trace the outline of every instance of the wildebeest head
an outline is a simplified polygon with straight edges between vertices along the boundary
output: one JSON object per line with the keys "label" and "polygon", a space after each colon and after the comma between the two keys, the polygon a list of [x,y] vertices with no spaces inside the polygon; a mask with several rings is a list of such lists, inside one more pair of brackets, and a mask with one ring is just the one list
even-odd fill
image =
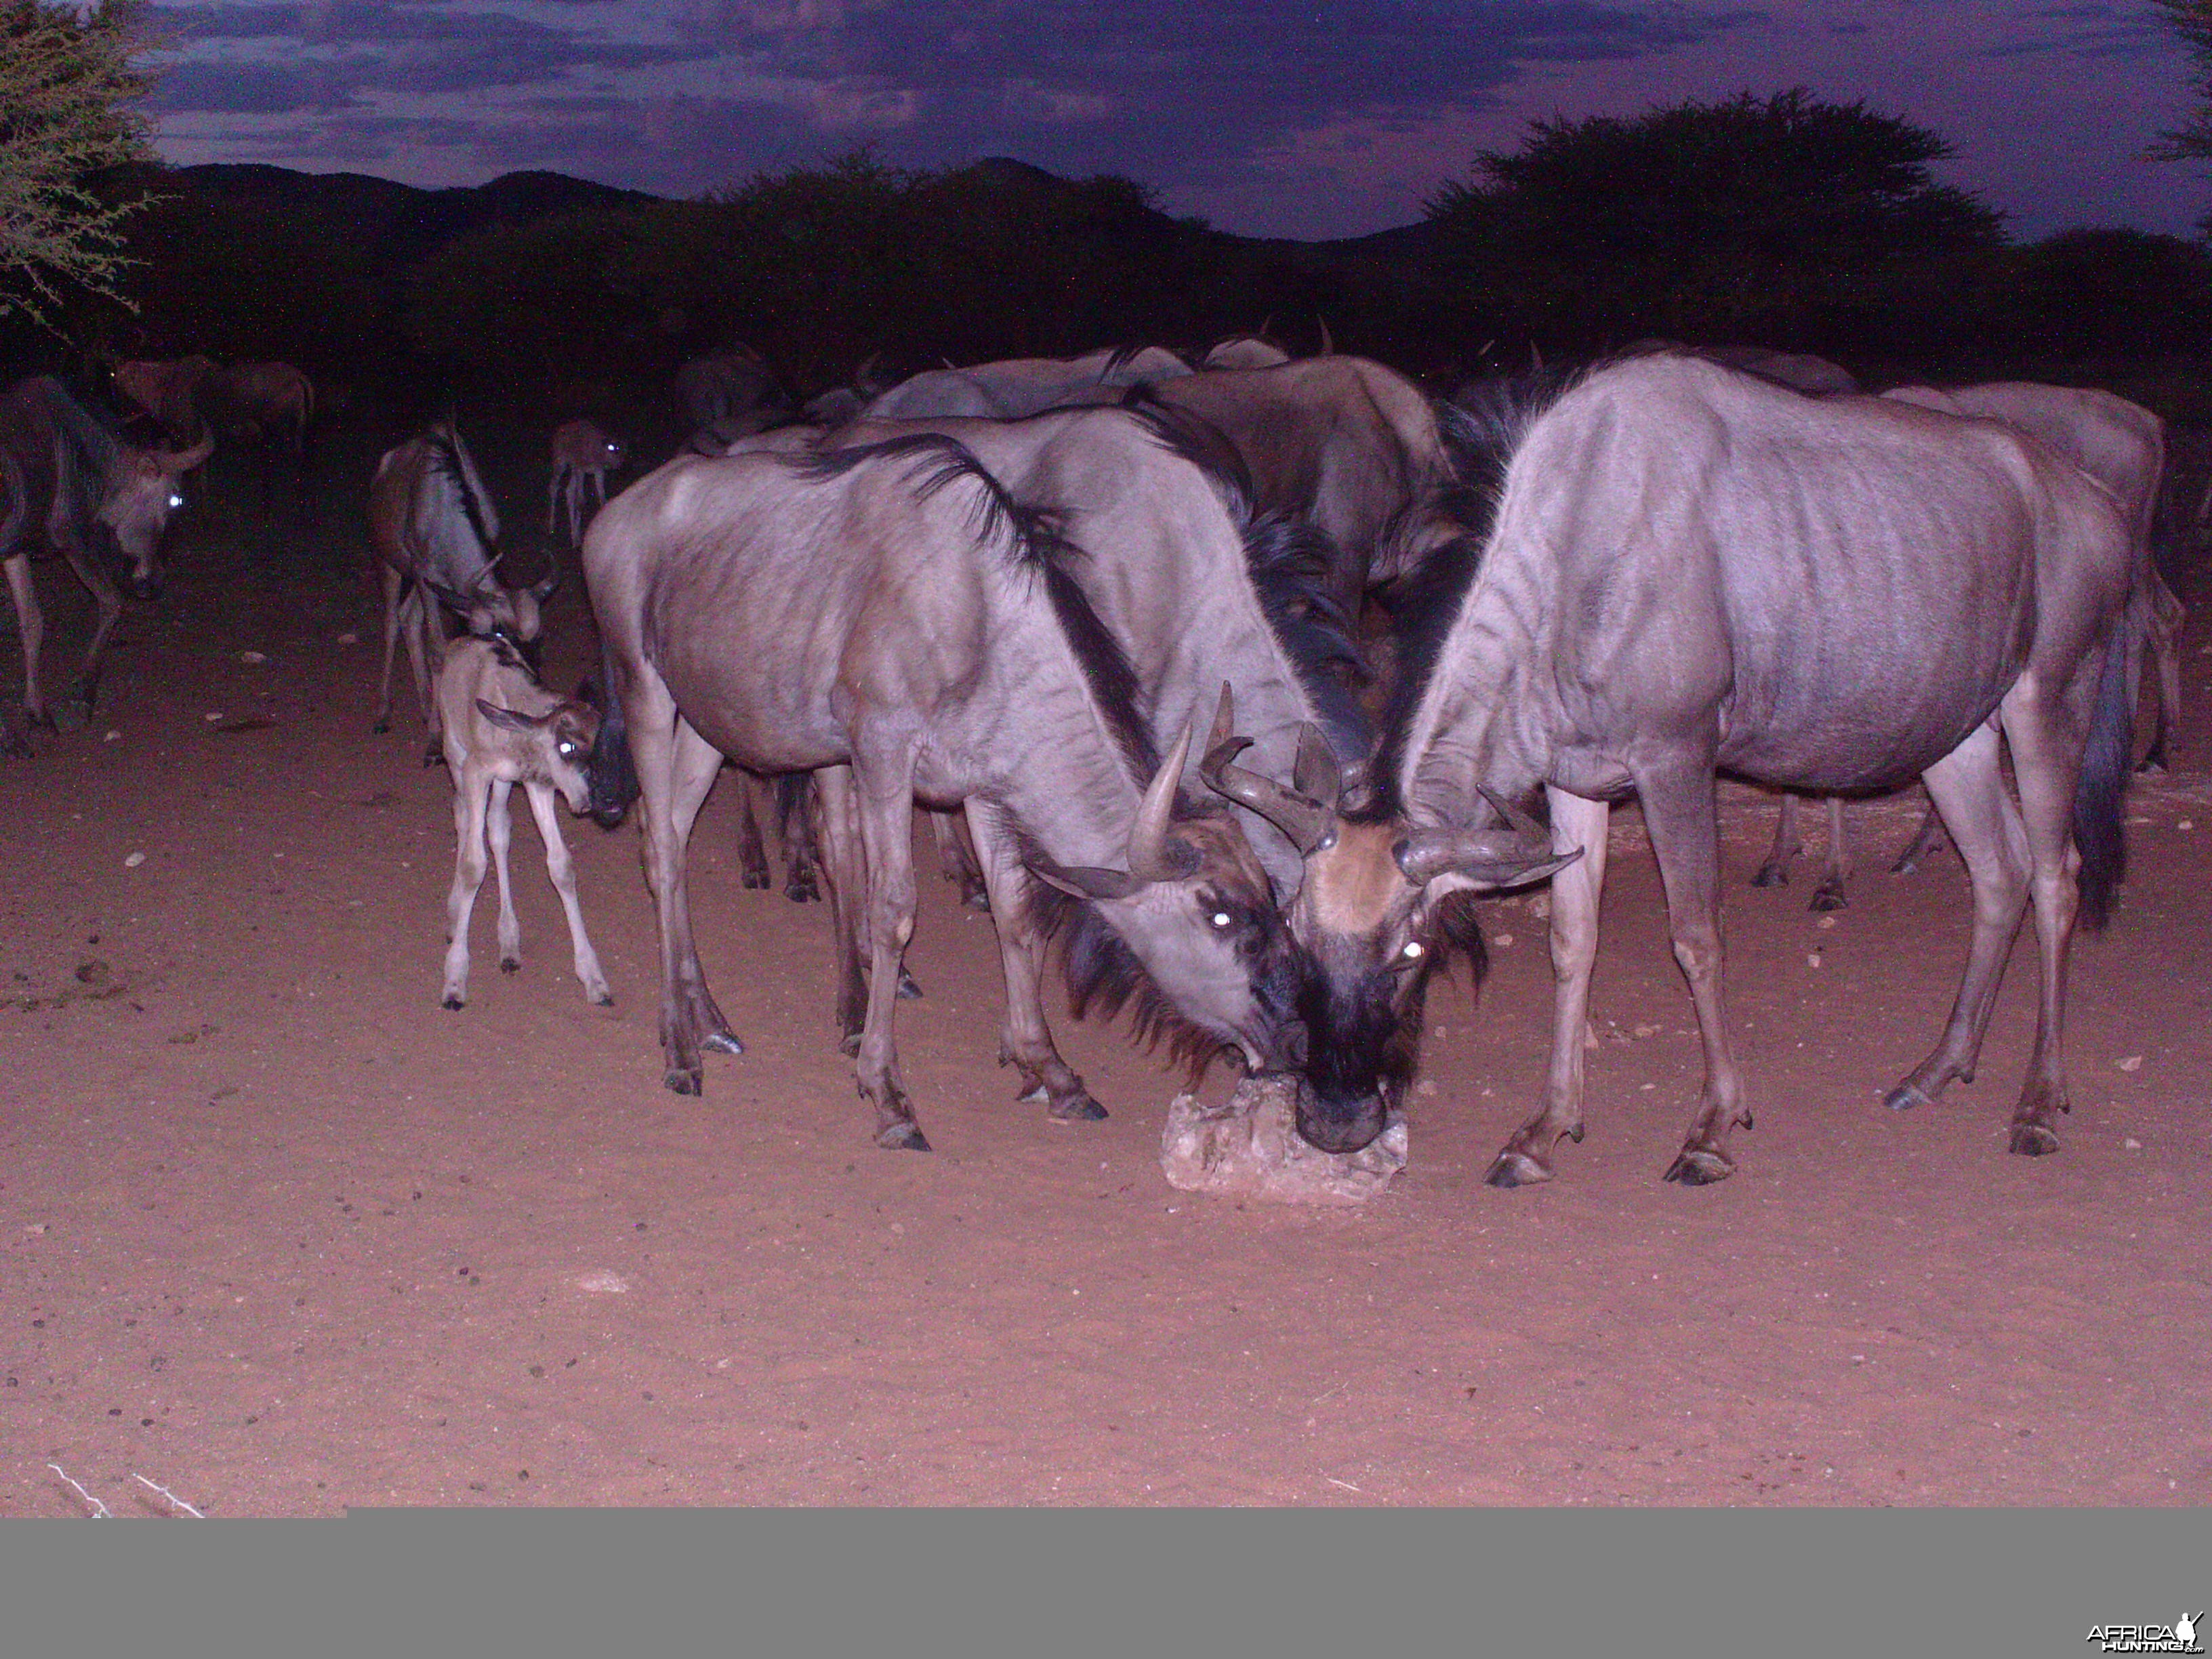
{"label": "wildebeest head", "polygon": [[106,491],[96,514],[112,533],[129,568],[127,583],[134,597],[149,602],[159,598],[163,586],[160,550],[170,516],[184,505],[183,480],[186,474],[206,460],[213,447],[212,437],[204,435],[198,443],[181,452],[121,447],[108,473]]}
{"label": "wildebeest head", "polygon": [[1066,964],[1072,1003],[1079,1017],[1094,1002],[1109,1015],[1127,1003],[1133,1006],[1139,1036],[1164,1040],[1198,1072],[1221,1047],[1234,1048],[1253,1072],[1291,1069],[1304,1060],[1305,1043],[1297,1006],[1304,975],[1303,954],[1280,919],[1267,877],[1236,821],[1227,815],[1176,816],[1177,788],[1193,740],[1188,726],[1146,790],[1129,839],[1127,870],[1062,867],[1033,853],[1030,867],[1052,887],[1082,902],[1066,920]]}
{"label": "wildebeest head", "polygon": [[533,586],[511,588],[501,582],[494,568],[487,566],[474,586],[463,592],[433,582],[425,583],[437,599],[471,636],[504,641],[515,649],[534,674],[541,670],[543,605],[560,583],[557,568]]}
{"label": "wildebeest head", "polygon": [[475,705],[483,718],[495,725],[533,738],[534,757],[546,781],[553,785],[574,813],[581,816],[589,811],[592,801],[585,769],[597,744],[601,717],[598,710],[581,699],[567,699],[543,714],[532,715],[501,707],[479,697]]}
{"label": "wildebeest head", "polygon": [[1357,1152],[1380,1133],[1413,1080],[1428,981],[1455,949],[1466,952],[1479,977],[1485,963],[1480,933],[1464,896],[1540,879],[1580,854],[1557,855],[1542,826],[1504,800],[1491,798],[1501,823],[1472,827],[1416,827],[1397,815],[1368,817],[1340,811],[1339,769],[1318,729],[1308,727],[1292,788],[1233,765],[1243,739],[1215,745],[1200,769],[1210,786],[1270,819],[1298,847],[1304,860],[1304,878],[1289,911],[1289,928],[1310,963],[1299,1005],[1310,1042],[1297,1098],[1297,1125],[1303,1138],[1326,1152]]}

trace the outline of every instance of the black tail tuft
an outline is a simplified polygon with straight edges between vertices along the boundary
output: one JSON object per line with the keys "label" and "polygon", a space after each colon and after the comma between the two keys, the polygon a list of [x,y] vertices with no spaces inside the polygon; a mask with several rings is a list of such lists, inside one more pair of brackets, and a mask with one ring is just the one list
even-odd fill
{"label": "black tail tuft", "polygon": [[[615,671],[611,647],[603,643],[604,702],[599,733],[585,769],[591,815],[604,830],[617,827],[641,792],[628,736],[623,703],[618,690],[622,681]],[[587,701],[588,683],[578,694]]]}
{"label": "black tail tuft", "polygon": [[2103,931],[2110,921],[2125,870],[2124,799],[2130,775],[2133,744],[2132,662],[2142,648],[2141,623],[2131,616],[2115,624],[2106,653],[2075,801],[2074,838],[2081,858],[2079,924],[2092,933]]}

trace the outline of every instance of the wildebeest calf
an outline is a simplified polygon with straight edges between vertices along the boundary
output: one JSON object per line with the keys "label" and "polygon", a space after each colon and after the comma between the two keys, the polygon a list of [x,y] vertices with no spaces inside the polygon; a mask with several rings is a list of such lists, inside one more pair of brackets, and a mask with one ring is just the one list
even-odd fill
{"label": "wildebeest calf", "polygon": [[436,682],[444,752],[453,781],[457,857],[448,901],[448,945],[444,965],[442,1006],[457,1011],[465,1004],[469,963],[468,929],[475,900],[485,872],[487,834],[498,880],[500,966],[509,974],[520,969],[520,932],[509,879],[510,793],[518,782],[524,787],[545,847],[547,871],[563,906],[574,947],[575,972],[590,1001],[605,1006],[613,1001],[580,914],[572,865],[553,805],[556,791],[580,814],[586,810],[588,790],[582,769],[596,742],[601,716],[588,703],[556,696],[540,684],[507,641],[470,636],[449,643]]}

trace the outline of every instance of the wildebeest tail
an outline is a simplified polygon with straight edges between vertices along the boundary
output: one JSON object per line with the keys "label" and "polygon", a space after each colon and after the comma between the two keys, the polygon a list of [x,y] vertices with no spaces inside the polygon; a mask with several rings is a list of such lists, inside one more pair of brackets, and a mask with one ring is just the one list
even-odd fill
{"label": "wildebeest tail", "polygon": [[2142,620],[2130,613],[2114,625],[2106,652],[2074,806],[2074,838],[2081,859],[2079,922],[2091,932],[2101,932],[2109,921],[2125,867],[2124,799],[2132,766],[2135,665],[2143,645]]}
{"label": "wildebeest tail", "polygon": [[592,751],[584,769],[592,817],[604,829],[617,827],[641,792],[627,730],[626,715],[611,646],[602,629],[601,720]]}

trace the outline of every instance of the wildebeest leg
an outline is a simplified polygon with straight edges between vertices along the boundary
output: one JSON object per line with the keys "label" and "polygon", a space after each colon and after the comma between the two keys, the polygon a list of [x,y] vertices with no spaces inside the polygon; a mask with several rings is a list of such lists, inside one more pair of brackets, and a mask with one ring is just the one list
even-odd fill
{"label": "wildebeest leg", "polygon": [[372,731],[380,734],[390,731],[392,687],[395,653],[402,623],[402,590],[408,580],[398,571],[387,564],[380,567],[384,599],[383,653],[378,708]]}
{"label": "wildebeest leg", "polygon": [[556,464],[550,475],[544,526],[544,533],[550,543],[556,532],[558,509],[566,481],[567,467]]}
{"label": "wildebeest leg", "polygon": [[989,898],[975,853],[971,849],[963,821],[963,808],[945,811],[929,809],[928,817],[937,844],[943,878],[959,885],[963,903],[974,910],[988,910]]}
{"label": "wildebeest leg", "polygon": [[95,623],[79,671],[64,706],[70,712],[72,726],[79,716],[88,721],[96,702],[105,648],[121,615],[121,598],[105,566],[73,535],[60,538],[63,551],[76,574],[94,599],[97,609]]}
{"label": "wildebeest leg", "polygon": [[1099,1121],[1109,1115],[1055,1049],[1043,1012],[1041,982],[1047,947],[1031,922],[1028,902],[1030,878],[1013,849],[1012,838],[988,808],[970,809],[968,819],[983,877],[988,887],[992,913],[1000,946],[1007,999],[1000,1064],[1017,1066],[1025,1088],[1019,1099],[1046,1102],[1049,1118],[1060,1121]]}
{"label": "wildebeest leg", "polygon": [[663,980],[660,1025],[665,1066],[664,1085],[677,1094],[697,1095],[702,1085],[702,1048],[736,1054],[743,1051],[705,984],[692,930],[688,896],[686,849],[690,835],[721,764],[721,756],[677,714],[666,687],[642,669],[624,700],[639,782],[646,871],[659,920]]}
{"label": "wildebeest leg", "polygon": [[1609,806],[1554,788],[1547,788],[1553,848],[1562,854],[1582,848],[1583,857],[1554,873],[1551,885],[1551,932],[1555,994],[1553,1038],[1544,1107],[1516,1131],[1495,1159],[1485,1178],[1492,1186],[1511,1188],[1551,1179],[1553,1150],[1561,1135],[1579,1142],[1584,1133],[1583,1103],[1589,981],[1598,944],[1600,905],[1608,850]]}
{"label": "wildebeest leg", "polygon": [[1944,821],[1931,795],[1921,823],[1912,840],[1898,856],[1892,867],[1893,874],[1910,874],[1914,872],[1922,862],[1942,848],[1946,842]]}
{"label": "wildebeest leg", "polygon": [[1987,722],[1923,775],[1930,794],[1967,867],[1972,884],[1975,916],[1967,962],[1954,1005],[1936,1050],[1884,1097],[1886,1104],[1898,1110],[1933,1102],[1954,1079],[1972,1081],[2007,958],[2027,906],[2030,857],[2027,830],[2002,776],[1999,733]]}
{"label": "wildebeest leg", "polygon": [[1720,910],[1717,797],[1709,759],[1695,763],[1676,763],[1635,780],[1662,879],[1675,957],[1687,981],[1699,1027],[1706,1074],[1699,1104],[1680,1153],[1665,1172],[1665,1179],[1691,1186],[1718,1182],[1735,1172],[1728,1141],[1735,1127],[1750,1127],[1753,1121],[1727,1030],[1723,990],[1723,956]]}
{"label": "wildebeest leg", "polygon": [[496,778],[491,783],[488,823],[489,836],[498,897],[497,935],[500,951],[499,965],[502,972],[512,975],[520,970],[519,920],[513,899],[510,860],[512,828],[511,811],[512,782]]}
{"label": "wildebeest leg", "polygon": [[785,896],[797,903],[820,898],[817,877],[817,853],[812,818],[812,785],[810,775],[792,773],[775,779],[773,787],[785,860]]}
{"label": "wildebeest leg", "polygon": [[2186,616],[2179,600],[2162,578],[2152,576],[2150,612],[2147,632],[2158,673],[2158,690],[2153,738],[2137,769],[2143,772],[2164,772],[2169,767],[2168,742],[2177,736],[2180,707],[2180,677],[2178,635]]}
{"label": "wildebeest leg", "polygon": [[813,775],[819,802],[822,870],[827,880],[837,980],[835,1018],[842,1051],[857,1056],[865,1019],[866,945],[864,936],[866,885],[850,768],[824,768]]}
{"label": "wildebeest leg", "polygon": [[860,1091],[877,1110],[875,1141],[884,1148],[928,1151],[929,1144],[917,1124],[900,1074],[893,1028],[903,952],[913,934],[917,905],[912,858],[912,758],[901,753],[864,761],[851,771],[864,869],[866,931],[869,963],[866,1009],[856,1066]]}
{"label": "wildebeest leg", "polygon": [[[52,725],[39,687],[39,667],[44,633],[44,622],[27,555],[16,554],[1,562],[18,621],[25,673],[24,708],[29,723]],[[27,757],[31,755],[27,735],[17,732],[11,717],[7,725],[6,740],[0,751]]]}
{"label": "wildebeest leg", "polygon": [[768,788],[767,781],[753,773],[740,769],[743,787],[739,793],[739,853],[742,886],[747,890],[766,889],[770,884],[770,875],[757,808],[757,800]]}
{"label": "wildebeest leg", "polygon": [[1844,802],[1841,796],[1830,796],[1826,801],[1828,844],[1827,860],[1823,878],[1808,907],[1814,912],[1830,912],[1848,907],[1845,888],[1850,867],[1846,831]]}
{"label": "wildebeest leg", "polygon": [[418,704],[428,733],[422,763],[426,767],[439,763],[443,759],[442,719],[434,695],[434,679],[442,664],[443,651],[436,605],[425,587],[417,582],[401,602],[400,609],[405,641],[418,696]]}
{"label": "wildebeest leg", "polygon": [[444,963],[441,1004],[447,1009],[458,1010],[465,1006],[469,968],[469,929],[474,903],[487,867],[485,841],[488,780],[471,775],[465,766],[454,781],[453,811],[457,847],[454,872],[448,896],[448,946]]}
{"label": "wildebeest leg", "polygon": [[2078,911],[2081,856],[2073,842],[2074,805],[2088,719],[2086,700],[2096,678],[2094,666],[2082,678],[2081,699],[2033,696],[2026,678],[2008,698],[2003,714],[2030,856],[2030,889],[2036,922],[2039,981],[2037,1032],[2009,1133],[2008,1152],[2036,1157],[2057,1151],[2057,1119],[2071,1109],[2064,1063],[2063,1023],[2071,940]]}
{"label": "wildebeest leg", "polygon": [[544,845],[548,874],[562,906],[572,939],[574,969],[589,1001],[600,1006],[611,1006],[613,1000],[581,915],[571,857],[567,848],[555,807],[555,793],[550,786],[538,781],[524,785],[529,804]]}
{"label": "wildebeest leg", "polygon": [[1775,837],[1767,857],[1753,878],[1753,886],[1763,888],[1788,885],[1788,866],[1802,851],[1802,839],[1798,823],[1799,805],[1797,795],[1784,791],[1781,795]]}

